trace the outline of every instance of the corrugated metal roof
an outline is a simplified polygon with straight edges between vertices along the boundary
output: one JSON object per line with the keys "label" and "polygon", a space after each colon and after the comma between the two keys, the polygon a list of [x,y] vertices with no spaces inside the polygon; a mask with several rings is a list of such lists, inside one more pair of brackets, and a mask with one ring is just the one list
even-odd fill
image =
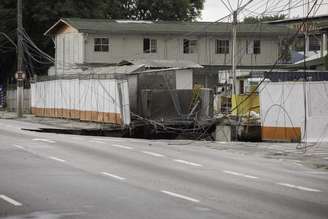
{"label": "corrugated metal roof", "polygon": [[126,63],[130,63],[134,65],[140,66],[144,66],[147,68],[202,68],[204,67],[200,65],[191,61],[185,60],[158,60],[144,59],[140,59],[138,60],[129,60],[127,61],[125,60],[121,62],[122,64]]}
{"label": "corrugated metal roof", "polygon": [[266,23],[275,24],[280,24],[295,23],[306,22],[304,21],[310,22],[315,21],[324,22],[328,21],[328,15],[325,14],[325,15],[312,16],[306,17],[297,18],[287,19],[271,21],[266,22]]}
{"label": "corrugated metal roof", "polygon": [[[62,25],[64,24],[69,25],[81,32],[90,33],[164,33],[187,34],[203,35],[204,34],[226,34],[231,32],[232,24],[230,23],[201,22],[185,22],[163,21],[127,21],[125,20],[121,21],[117,20],[99,19],[64,18],[62,18],[44,34],[55,34],[58,25]],[[276,34],[276,35],[287,34],[294,31],[284,26],[278,26],[267,24],[248,24],[240,23],[238,26],[238,33],[247,34],[271,34],[269,35]]]}

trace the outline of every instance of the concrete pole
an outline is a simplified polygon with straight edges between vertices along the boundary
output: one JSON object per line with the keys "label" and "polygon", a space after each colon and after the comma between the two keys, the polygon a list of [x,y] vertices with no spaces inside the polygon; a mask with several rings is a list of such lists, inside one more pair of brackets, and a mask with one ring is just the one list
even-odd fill
{"label": "concrete pole", "polygon": [[237,11],[234,11],[233,14],[232,34],[233,43],[232,44],[232,69],[233,87],[233,93],[231,94],[235,95],[237,94],[236,91],[236,57],[237,51],[236,53],[237,47]]}
{"label": "concrete pole", "polygon": [[23,116],[23,98],[24,86],[24,82],[22,78],[23,72],[23,43],[22,36],[20,32],[23,30],[22,17],[22,0],[17,0],[17,71],[16,75],[17,85],[17,107],[16,111],[17,113],[17,117],[20,118]]}
{"label": "concrete pole", "polygon": [[291,16],[291,1],[293,0],[289,0],[288,7],[288,17],[290,20]]}

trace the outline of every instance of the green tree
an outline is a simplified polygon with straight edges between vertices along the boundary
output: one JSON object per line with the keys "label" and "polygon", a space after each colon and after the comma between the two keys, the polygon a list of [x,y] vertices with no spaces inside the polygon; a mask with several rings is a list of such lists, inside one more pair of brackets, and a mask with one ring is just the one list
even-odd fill
{"label": "green tree", "polygon": [[[43,50],[53,56],[54,54],[52,39],[44,36],[43,33],[61,17],[99,18],[116,19],[150,20],[191,21],[199,17],[203,8],[204,0],[23,0],[24,29],[36,44]],[[15,40],[16,20],[16,0],[0,0],[0,32],[5,32]],[[8,76],[8,74],[13,75],[15,67],[15,50],[3,50],[1,46],[7,40],[0,36],[0,83],[4,81]],[[35,63],[36,67],[36,73],[45,73],[48,66],[39,65]]]}
{"label": "green tree", "polygon": [[243,23],[246,23],[251,24],[265,22],[269,21],[282,20],[286,18],[286,15],[282,14],[281,15],[267,16],[251,17],[253,16],[249,17],[245,17],[243,21]]}

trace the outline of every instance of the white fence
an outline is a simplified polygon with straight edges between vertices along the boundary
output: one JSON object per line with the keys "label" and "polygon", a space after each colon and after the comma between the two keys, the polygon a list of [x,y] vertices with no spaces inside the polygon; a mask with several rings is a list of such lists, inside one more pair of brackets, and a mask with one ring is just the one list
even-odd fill
{"label": "white fence", "polygon": [[130,125],[130,112],[129,99],[128,84],[127,80],[115,79],[59,79],[57,80],[53,80],[37,82],[31,84],[31,97],[32,113],[37,116],[44,117],[66,118],[73,119],[78,119],[82,121],[88,121],[104,123],[112,123],[122,125]]}
{"label": "white fence", "polygon": [[328,141],[328,81],[320,81],[316,82],[287,82],[265,83],[260,86],[260,102],[262,125],[262,137],[265,140],[301,140],[311,142]]}

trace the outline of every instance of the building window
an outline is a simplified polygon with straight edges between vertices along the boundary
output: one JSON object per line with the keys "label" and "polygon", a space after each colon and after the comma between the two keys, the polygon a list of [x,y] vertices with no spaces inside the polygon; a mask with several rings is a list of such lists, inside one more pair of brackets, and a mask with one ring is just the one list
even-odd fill
{"label": "building window", "polygon": [[109,39],[107,38],[95,38],[94,41],[94,51],[97,52],[108,52],[109,50]]}
{"label": "building window", "polygon": [[216,40],[216,54],[229,54],[229,40]]}
{"label": "building window", "polygon": [[246,54],[260,54],[261,52],[261,41],[259,40],[255,40],[251,41],[247,40],[246,43]]}
{"label": "building window", "polygon": [[254,40],[253,51],[254,54],[260,54],[261,52],[261,41],[259,40]]}
{"label": "building window", "polygon": [[183,45],[184,53],[186,54],[190,54],[197,53],[197,40],[192,40],[184,39],[183,41]]}
{"label": "building window", "polygon": [[240,80],[239,85],[239,94],[244,94],[245,92],[245,87],[244,80]]}
{"label": "building window", "polygon": [[145,38],[143,43],[143,47],[144,53],[156,53],[157,51],[157,41],[158,40],[154,39]]}

